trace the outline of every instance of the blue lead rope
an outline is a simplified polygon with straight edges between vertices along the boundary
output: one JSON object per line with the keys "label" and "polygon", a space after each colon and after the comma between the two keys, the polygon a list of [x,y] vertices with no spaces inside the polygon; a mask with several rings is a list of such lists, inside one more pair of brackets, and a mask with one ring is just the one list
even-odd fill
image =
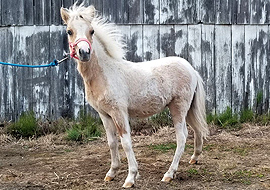
{"label": "blue lead rope", "polygon": [[20,67],[35,68],[40,68],[49,67],[53,67],[58,65],[62,62],[69,58],[70,57],[65,56],[67,57],[65,57],[61,60],[60,61],[56,60],[56,59],[51,62],[51,63],[44,65],[29,65],[17,64],[2,62],[0,62],[0,64],[10,66]]}
{"label": "blue lead rope", "polygon": [[58,61],[56,60],[52,60],[54,61],[50,63],[45,65],[26,65],[16,64],[10,63],[0,62],[0,64],[5,65],[19,67],[35,68],[36,68],[51,67],[56,66],[58,65]]}

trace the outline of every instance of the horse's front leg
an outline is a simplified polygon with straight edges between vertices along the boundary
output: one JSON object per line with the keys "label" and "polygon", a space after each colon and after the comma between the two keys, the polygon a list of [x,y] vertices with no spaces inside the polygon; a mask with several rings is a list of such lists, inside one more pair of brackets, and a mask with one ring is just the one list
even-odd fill
{"label": "horse's front leg", "polygon": [[107,173],[104,180],[106,181],[110,181],[113,180],[120,165],[120,162],[118,148],[118,142],[116,134],[117,132],[116,128],[113,121],[110,116],[107,116],[100,114],[100,118],[102,119],[103,124],[106,131],[107,139],[110,150],[111,156],[111,167],[109,171]]}
{"label": "horse's front leg", "polygon": [[127,157],[128,163],[129,172],[124,184],[123,185],[124,188],[129,188],[133,186],[135,181],[135,179],[138,174],[138,165],[136,161],[134,153],[132,147],[132,143],[130,133],[130,128],[128,119],[128,115],[125,113],[120,111],[116,113],[114,113],[112,117],[116,127],[117,127],[118,131],[119,132],[122,146]]}

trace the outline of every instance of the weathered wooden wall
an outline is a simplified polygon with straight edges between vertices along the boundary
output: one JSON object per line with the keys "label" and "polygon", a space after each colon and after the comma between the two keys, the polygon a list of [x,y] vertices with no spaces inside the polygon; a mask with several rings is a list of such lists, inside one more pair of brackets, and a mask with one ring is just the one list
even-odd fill
{"label": "weathered wooden wall", "polygon": [[[251,108],[260,112],[269,112],[269,68],[270,58],[269,54],[270,42],[269,36],[270,12],[270,1],[260,0],[87,0],[86,5],[94,4],[99,13],[118,25],[126,40],[128,48],[127,59],[134,61],[144,61],[172,55],[184,57],[200,72],[203,77],[207,94],[207,110],[221,112],[228,106],[232,107],[236,112],[246,108]],[[81,109],[92,109],[85,103],[83,82],[77,72],[73,60],[57,67],[40,69],[14,68],[0,65],[0,120],[15,120],[22,111],[34,110],[38,117],[53,119],[60,117],[76,117]],[[60,59],[68,46],[65,32],[65,28],[62,24],[59,11],[61,6],[68,7],[73,4],[74,0],[0,0],[0,43],[0,61],[19,63],[38,64],[45,64],[56,58]],[[262,95],[262,101],[258,103],[258,97]]]}

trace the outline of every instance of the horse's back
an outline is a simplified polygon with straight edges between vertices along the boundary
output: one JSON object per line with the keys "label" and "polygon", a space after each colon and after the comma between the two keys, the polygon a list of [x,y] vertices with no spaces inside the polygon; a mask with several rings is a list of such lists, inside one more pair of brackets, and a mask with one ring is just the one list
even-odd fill
{"label": "horse's back", "polygon": [[136,63],[132,63],[134,68],[133,73],[131,73],[132,77],[128,79],[129,89],[129,106],[128,106],[130,117],[147,117],[156,113],[160,112],[165,107],[176,97],[181,96],[185,96],[192,97],[196,86],[194,82],[194,78],[193,74],[195,71],[191,66],[185,59],[178,57],[167,57],[156,60],[144,62]]}

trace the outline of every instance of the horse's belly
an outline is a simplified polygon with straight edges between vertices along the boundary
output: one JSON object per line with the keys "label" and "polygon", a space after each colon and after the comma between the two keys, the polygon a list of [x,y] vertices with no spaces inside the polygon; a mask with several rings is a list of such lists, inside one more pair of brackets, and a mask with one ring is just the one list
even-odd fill
{"label": "horse's belly", "polygon": [[134,101],[130,106],[129,104],[128,110],[129,116],[133,118],[143,118],[148,117],[160,112],[166,107],[167,103],[168,102],[164,99],[160,97],[152,99],[143,98],[139,101]]}

